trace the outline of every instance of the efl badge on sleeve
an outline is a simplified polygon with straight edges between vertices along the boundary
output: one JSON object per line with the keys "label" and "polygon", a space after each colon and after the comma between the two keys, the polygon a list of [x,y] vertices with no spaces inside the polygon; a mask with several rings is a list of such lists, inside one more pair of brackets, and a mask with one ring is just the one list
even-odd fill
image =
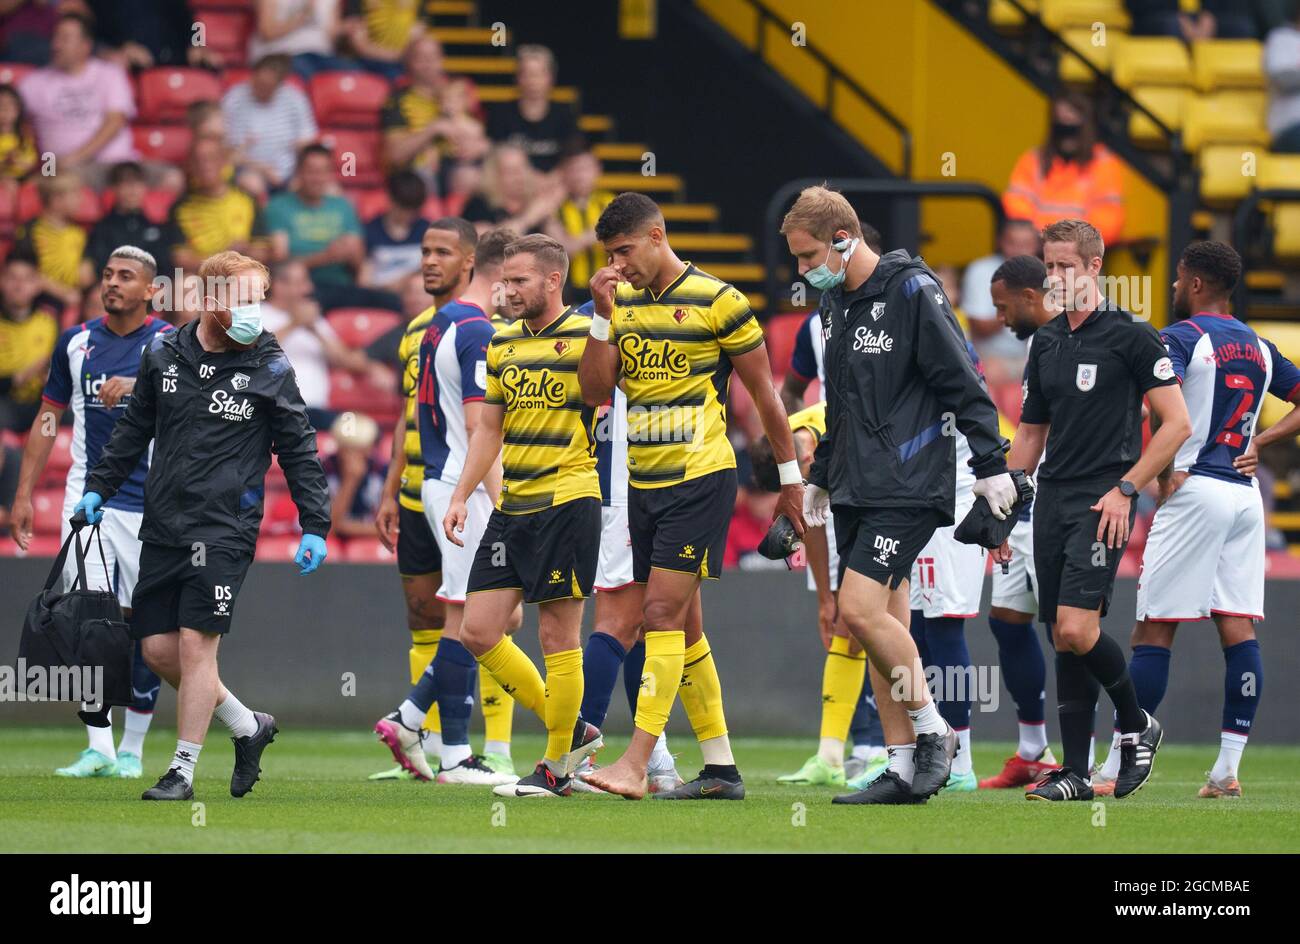
{"label": "efl badge on sleeve", "polygon": [[1076,385],[1079,390],[1085,392],[1091,391],[1095,387],[1097,376],[1097,364],[1078,364],[1076,374]]}

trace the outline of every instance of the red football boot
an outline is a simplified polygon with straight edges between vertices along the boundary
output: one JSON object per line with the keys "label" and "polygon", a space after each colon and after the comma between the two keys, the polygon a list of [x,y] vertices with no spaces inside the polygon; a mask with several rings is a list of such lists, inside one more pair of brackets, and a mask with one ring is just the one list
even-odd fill
{"label": "red football boot", "polygon": [[1023,786],[1035,783],[1051,770],[1059,769],[1060,765],[1056,761],[1049,747],[1035,760],[1027,760],[1015,754],[1006,761],[1001,772],[994,776],[980,780],[979,785],[980,789],[1003,789]]}

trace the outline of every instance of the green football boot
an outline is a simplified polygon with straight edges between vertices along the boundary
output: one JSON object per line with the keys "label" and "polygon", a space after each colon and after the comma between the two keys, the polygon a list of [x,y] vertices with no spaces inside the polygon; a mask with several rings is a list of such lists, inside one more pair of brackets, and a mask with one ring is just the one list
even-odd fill
{"label": "green football boot", "polygon": [[818,755],[812,755],[797,772],[778,777],[778,782],[787,784],[817,786],[833,786],[842,787],[846,786],[845,773],[843,767],[834,767]]}
{"label": "green football boot", "polygon": [[116,776],[116,764],[105,755],[88,747],[81,752],[75,762],[68,766],[56,769],[55,774],[61,777],[77,778],[108,777]]}

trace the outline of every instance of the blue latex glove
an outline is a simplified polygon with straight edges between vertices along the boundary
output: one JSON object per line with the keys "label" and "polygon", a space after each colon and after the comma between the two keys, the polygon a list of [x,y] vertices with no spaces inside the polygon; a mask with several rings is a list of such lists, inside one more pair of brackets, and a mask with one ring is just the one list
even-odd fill
{"label": "blue latex glove", "polygon": [[74,508],[73,517],[79,512],[83,512],[87,522],[92,525],[100,522],[104,512],[97,510],[103,503],[102,496],[95,491],[86,492]]}
{"label": "blue latex glove", "polygon": [[300,566],[300,575],[307,575],[315,571],[325,560],[327,556],[326,542],[322,537],[312,534],[303,534],[299,548],[294,558],[294,562]]}

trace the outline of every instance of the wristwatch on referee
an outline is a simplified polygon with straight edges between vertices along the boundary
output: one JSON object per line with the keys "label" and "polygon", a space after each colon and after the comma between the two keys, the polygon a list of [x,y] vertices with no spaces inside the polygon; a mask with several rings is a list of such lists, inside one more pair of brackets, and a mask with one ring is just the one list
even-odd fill
{"label": "wristwatch on referee", "polygon": [[1130,499],[1135,498],[1138,493],[1138,489],[1130,482],[1126,480],[1121,480],[1118,484],[1118,488],[1122,495]]}

